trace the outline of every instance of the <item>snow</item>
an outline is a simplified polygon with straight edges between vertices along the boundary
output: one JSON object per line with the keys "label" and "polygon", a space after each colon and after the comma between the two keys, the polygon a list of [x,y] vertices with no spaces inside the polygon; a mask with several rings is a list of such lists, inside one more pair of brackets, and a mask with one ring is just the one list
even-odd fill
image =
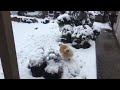
{"label": "snow", "polygon": [[46,68],[45,67],[45,71],[52,74],[57,73],[58,73],[59,68],[62,64],[61,63],[59,64],[54,62],[54,60],[50,60],[49,62],[48,60],[48,64]]}
{"label": "snow", "polygon": [[55,54],[51,54],[50,53],[49,58],[56,58],[56,55]]}
{"label": "snow", "polygon": [[93,25],[93,29],[96,30],[103,30],[107,29],[112,30],[112,29],[109,25],[109,23],[104,23],[94,22]]}
{"label": "snow", "polygon": [[[35,23],[27,24],[12,22],[13,26],[14,36],[15,36],[15,40],[17,55],[18,63],[19,67],[20,77],[24,79],[29,78],[35,78],[31,76],[30,71],[27,67],[27,66],[29,62],[29,57],[31,56],[31,52],[36,48],[40,48],[40,47],[44,48],[46,52],[45,52],[46,54],[49,50],[49,49],[53,48],[57,48],[59,47],[56,41],[58,40],[56,39],[60,37],[60,32],[59,34],[58,30],[59,32],[58,25],[53,23],[47,24],[37,23],[39,24]],[[33,59],[35,57],[36,59],[36,55],[33,55]],[[38,27],[38,29],[36,30],[33,28]]]}
{"label": "snow", "polygon": [[[64,71],[67,73],[65,74],[64,74],[63,78],[67,78],[70,79],[68,78],[75,79],[75,78],[78,79],[76,78],[81,79],[85,79],[82,77],[86,77],[88,79],[95,79],[97,78],[96,71],[96,54],[95,47],[95,43],[94,41],[90,41],[90,43],[92,46],[90,48],[86,49],[78,49],[80,50],[75,49],[72,47],[70,48],[72,48],[74,53],[75,53],[72,61],[70,62],[63,63],[65,64],[64,67]],[[75,76],[77,77],[74,77]]]}
{"label": "snow", "polygon": [[77,45],[77,43],[76,42],[72,42],[72,45]]}
{"label": "snow", "polygon": [[[84,79],[85,76],[87,79],[96,79],[97,75],[96,77],[96,57],[95,53],[96,55],[95,48],[95,42],[92,41],[90,42],[92,45],[93,46],[87,49],[79,49],[79,50],[72,48],[73,49],[73,53],[74,51],[75,53],[72,61],[71,59],[71,62],[67,62],[63,61],[64,63],[64,72],[67,74],[64,74],[62,78],[65,79]],[[75,76],[77,77],[74,77]]]}
{"label": "snow", "polygon": [[90,15],[91,13],[90,18],[95,19],[95,16],[101,13],[99,12],[101,11],[88,11],[88,12]]}
{"label": "snow", "polygon": [[85,24],[85,20],[83,20],[82,22],[83,26]]}
{"label": "snow", "polygon": [[[22,19],[35,19],[34,17],[25,17],[25,16],[11,15],[11,17],[23,18]],[[37,19],[37,18],[36,19]]]}
{"label": "snow", "polygon": [[[21,23],[13,22],[12,20],[13,30],[14,36],[16,49],[18,66],[19,70],[20,78],[23,79],[45,79],[42,77],[36,78],[31,75],[30,70],[29,68],[28,70],[28,64],[30,59],[34,61],[35,60],[37,60],[42,56],[43,52],[41,49],[41,47],[45,49],[44,55],[48,53],[50,49],[53,49],[59,52],[59,42],[56,41],[61,37],[61,32],[59,32],[59,29],[57,23],[53,23],[45,24],[40,23],[41,20],[40,19],[36,19],[40,22],[38,23],[33,23],[29,24],[25,23]],[[63,66],[63,75],[62,79],[85,79],[83,78],[91,79],[95,79],[97,78],[96,65],[96,56],[95,43],[94,41],[90,41],[91,45],[91,47],[87,49],[76,49],[71,46],[71,44],[67,44],[73,49],[74,54],[73,59],[69,62],[62,60],[61,62]],[[53,65],[55,64],[52,65],[52,61],[51,64],[45,69],[49,71],[52,70],[56,72],[57,70],[57,64]],[[0,69],[0,78],[3,78],[3,74],[1,66]],[[38,29],[37,30],[34,28],[38,27]],[[55,55],[51,55],[49,56],[53,56]],[[63,16],[68,16],[66,15],[65,15]],[[22,16],[21,16],[19,17],[24,17]],[[38,61],[34,62],[36,63]]]}
{"label": "snow", "polygon": [[54,65],[54,67],[52,63],[51,65],[48,65],[45,69],[45,71],[52,74],[57,73],[58,73],[58,65]]}
{"label": "snow", "polygon": [[66,18],[69,22],[70,18],[70,15],[69,15],[65,13],[66,14],[63,14],[57,17],[57,20],[63,21],[63,18]]}
{"label": "snow", "polygon": [[[33,12],[28,12],[24,14],[26,15],[33,16],[37,15],[41,15],[42,14],[41,11],[35,11]],[[17,15],[18,11],[10,11],[11,15]]]}
{"label": "snow", "polygon": [[93,15],[94,16],[100,14],[100,12],[98,11],[88,11],[88,13]]}
{"label": "snow", "polygon": [[29,61],[30,59],[29,66],[31,67],[36,65],[42,63],[42,60],[39,59],[43,59],[44,55],[44,50],[41,48],[37,48],[33,50],[30,54]]}
{"label": "snow", "polygon": [[32,21],[30,19],[26,18],[22,18],[23,21],[31,22],[32,24]]}
{"label": "snow", "polygon": [[74,36],[79,37],[81,35],[86,35],[84,36],[91,35],[93,32],[92,28],[87,25],[85,25],[85,29],[82,25],[78,26],[73,28],[74,34],[73,32],[72,37],[76,37]]}
{"label": "snow", "polygon": [[[93,32],[92,28],[87,25],[85,25],[86,29],[84,30],[85,32],[83,33],[84,35],[91,35]],[[82,30],[83,31],[83,30]]]}
{"label": "snow", "polygon": [[46,21],[50,21],[50,18],[44,18],[41,22],[41,23],[45,23]]}
{"label": "snow", "polygon": [[46,20],[50,20],[47,18],[43,19]]}
{"label": "snow", "polygon": [[69,32],[71,34],[73,30],[73,27],[70,25],[65,25],[64,27],[63,25],[61,32],[62,30],[62,35],[67,35]]}
{"label": "snow", "polygon": [[72,29],[73,29],[71,25],[66,25],[62,27],[64,28],[62,29],[69,29],[67,30],[72,31]]}
{"label": "snow", "polygon": [[26,16],[27,15],[32,15],[30,16],[35,15],[39,15],[40,13],[40,11],[36,11],[32,12],[27,12]]}

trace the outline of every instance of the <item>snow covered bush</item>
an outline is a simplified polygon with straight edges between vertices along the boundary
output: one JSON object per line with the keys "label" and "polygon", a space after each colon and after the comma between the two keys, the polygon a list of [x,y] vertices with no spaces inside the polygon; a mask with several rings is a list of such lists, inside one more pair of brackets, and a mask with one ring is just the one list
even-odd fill
{"label": "snow covered bush", "polygon": [[103,16],[101,14],[97,14],[99,15],[96,15],[95,21],[98,22],[103,22]]}
{"label": "snow covered bush", "polygon": [[58,54],[60,53],[58,53],[54,50],[51,49],[46,56],[45,60],[47,63],[47,65],[44,70],[45,70],[43,74],[43,77],[46,79],[60,79],[62,77],[63,71],[62,63],[60,62],[62,59],[60,55]]}
{"label": "snow covered bush", "polygon": [[28,66],[28,67],[30,70],[33,77],[39,77],[43,76],[44,69],[47,65],[47,64],[44,59],[46,57],[42,58],[44,57],[40,58],[41,59],[38,58],[30,59]]}
{"label": "snow covered bush", "polygon": [[47,18],[43,18],[45,19],[40,23],[46,24],[50,22],[51,21]]}
{"label": "snow covered bush", "polygon": [[89,18],[94,19],[95,19],[96,15],[101,14],[103,14],[99,11],[88,11]]}
{"label": "snow covered bush", "polygon": [[[42,62],[35,65],[31,66],[29,66],[29,68],[31,71],[33,77],[41,77],[43,75],[44,69],[47,65],[47,63],[46,62]],[[32,62],[34,61],[30,62],[30,63],[34,63]]]}
{"label": "snow covered bush", "polygon": [[26,23],[38,23],[38,22],[35,18],[33,19],[25,18],[21,18],[21,22]]}
{"label": "snow covered bush", "polygon": [[[50,51],[45,55],[42,51],[42,53],[38,50],[36,51],[37,53],[35,53],[33,54],[37,54],[35,56],[31,56],[28,66],[28,67],[31,71],[33,77],[40,77],[42,76],[46,79],[60,79],[62,77],[63,71],[62,65],[60,61],[62,60],[61,56],[56,51],[51,49],[52,50],[48,50]],[[38,54],[38,51],[40,53]]]}
{"label": "snow covered bush", "polygon": [[[75,26],[73,27],[70,25],[66,25],[64,26],[63,26],[61,30],[62,34],[61,41],[65,43],[72,43],[72,46],[77,48],[80,47],[78,48],[83,48],[81,47],[85,48],[84,46],[87,44],[86,48],[88,48],[90,47],[90,44],[86,43],[87,42],[93,37],[93,30],[90,26],[86,25]],[[77,47],[76,46],[77,44]]]}
{"label": "snow covered bush", "polygon": [[63,27],[64,25],[69,24],[71,25],[72,23],[72,19],[70,15],[66,14],[63,14],[57,17],[57,22],[59,26],[59,27]]}
{"label": "snow covered bush", "polygon": [[93,35],[91,37],[92,40],[96,40],[100,34],[100,31],[102,30],[98,29],[93,29]]}
{"label": "snow covered bush", "polygon": [[44,69],[47,65],[45,61],[44,63],[44,58],[45,58],[44,54],[44,50],[42,48],[38,48],[34,50],[33,50],[30,55],[28,67],[31,71],[33,77],[41,77],[43,75]]}
{"label": "snow covered bush", "polygon": [[[61,42],[66,43],[72,43],[72,46],[78,49],[81,48],[88,48],[92,45],[89,44],[89,40],[97,40],[95,39],[99,36],[101,29],[99,28],[94,28],[94,26],[93,25],[95,20],[97,19],[103,20],[105,23],[107,20],[107,16],[104,16],[108,14],[106,11],[106,14],[104,10],[104,12],[96,11],[69,11],[68,13],[60,15],[57,19],[58,25],[59,25],[59,29],[61,33]],[[101,15],[101,17],[99,18],[95,18],[99,16],[99,15]],[[101,18],[102,16],[102,19]]]}
{"label": "snow covered bush", "polygon": [[77,38],[81,37],[83,39],[81,40],[90,39],[90,36],[93,32],[92,28],[90,26],[86,25],[79,25],[81,26],[74,27],[73,30],[74,31],[72,35],[72,37],[77,37]]}
{"label": "snow covered bush", "polygon": [[82,48],[86,49],[84,48],[89,48],[90,46],[89,42],[88,42],[91,38],[93,34],[93,32],[92,28],[87,25],[79,25],[81,26],[74,27],[73,31],[75,32],[72,34],[73,41],[72,44],[72,46],[76,48],[77,49]]}
{"label": "snow covered bush", "polygon": [[67,24],[68,25],[63,26],[60,31],[62,32],[61,41],[65,43],[71,43],[72,42],[71,35],[73,32],[73,27],[72,26]]}
{"label": "snow covered bush", "polygon": [[56,19],[60,14],[60,12],[58,11],[54,11],[54,18],[52,19]]}
{"label": "snow covered bush", "polygon": [[24,11],[18,11],[17,14],[21,16],[23,16],[28,12]]}
{"label": "snow covered bush", "polygon": [[68,24],[64,26],[61,28],[62,35],[65,35],[69,33],[71,34],[73,31],[73,27],[70,25]]}
{"label": "snow covered bush", "polygon": [[85,15],[87,14],[81,11],[72,11],[74,12],[70,12],[71,17],[72,15],[74,25],[76,26],[81,25],[85,23],[85,20],[83,22],[83,19],[87,19],[86,18],[87,16]]}
{"label": "snow covered bush", "polygon": [[63,14],[67,11],[61,11],[60,10],[61,14]]}
{"label": "snow covered bush", "polygon": [[32,21],[30,19],[26,18],[22,18],[22,22],[27,23],[32,23]]}
{"label": "snow covered bush", "polygon": [[83,45],[82,43],[82,48],[85,49],[89,48],[91,46],[89,42],[88,41],[84,41]]}
{"label": "snow covered bush", "polygon": [[[98,11],[100,12],[96,11],[97,12],[99,13],[96,13],[95,18],[96,23],[97,22],[101,22],[104,23],[109,22],[109,14],[110,16],[109,11]],[[93,11],[92,10],[92,12],[93,12]]]}
{"label": "snow covered bush", "polygon": [[11,17],[11,20],[15,22],[21,22],[21,19],[17,17]]}
{"label": "snow covered bush", "polygon": [[63,68],[61,63],[57,62],[56,63],[54,59],[52,59],[48,61],[47,64],[47,65],[43,74],[43,77],[46,79],[60,79],[62,76],[63,72]]}
{"label": "snow covered bush", "polygon": [[50,51],[45,55],[45,60],[46,62],[52,59],[56,62],[60,62],[62,59],[59,53],[56,51],[52,49],[48,50]]}
{"label": "snow covered bush", "polygon": [[92,25],[94,21],[94,20],[90,18],[89,13],[86,11],[70,11],[69,14],[72,18],[73,22],[73,25],[77,26],[82,25],[88,25],[92,27]]}

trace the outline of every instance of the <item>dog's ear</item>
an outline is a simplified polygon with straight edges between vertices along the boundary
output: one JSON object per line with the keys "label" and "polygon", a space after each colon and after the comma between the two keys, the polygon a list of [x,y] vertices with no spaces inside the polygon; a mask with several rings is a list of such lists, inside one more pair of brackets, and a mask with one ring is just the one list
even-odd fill
{"label": "dog's ear", "polygon": [[70,51],[70,50],[68,48],[63,51],[68,52]]}
{"label": "dog's ear", "polygon": [[59,45],[60,46],[64,43],[60,42]]}
{"label": "dog's ear", "polygon": [[59,46],[63,45],[61,44],[60,42]]}

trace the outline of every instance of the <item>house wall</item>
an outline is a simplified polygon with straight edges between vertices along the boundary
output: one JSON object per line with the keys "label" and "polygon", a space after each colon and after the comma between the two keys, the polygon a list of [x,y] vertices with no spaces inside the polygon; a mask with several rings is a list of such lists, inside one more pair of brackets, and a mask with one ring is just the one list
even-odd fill
{"label": "house wall", "polygon": [[120,45],[120,10],[118,13],[117,21],[114,25],[114,31]]}

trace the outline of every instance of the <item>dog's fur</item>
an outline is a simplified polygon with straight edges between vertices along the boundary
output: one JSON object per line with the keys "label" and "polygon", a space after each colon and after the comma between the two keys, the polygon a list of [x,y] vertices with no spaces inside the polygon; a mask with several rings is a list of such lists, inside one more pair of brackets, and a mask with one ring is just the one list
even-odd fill
{"label": "dog's fur", "polygon": [[63,59],[66,60],[71,60],[71,59],[73,56],[73,51],[72,50],[67,44],[61,43],[60,45],[59,43],[60,49],[59,50],[61,54]]}

